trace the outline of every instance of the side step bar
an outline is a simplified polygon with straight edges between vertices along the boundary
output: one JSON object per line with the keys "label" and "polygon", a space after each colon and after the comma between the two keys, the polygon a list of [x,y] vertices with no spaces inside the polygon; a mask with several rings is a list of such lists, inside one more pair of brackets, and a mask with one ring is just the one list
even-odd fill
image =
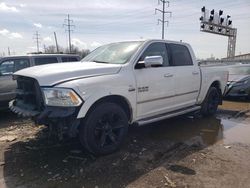
{"label": "side step bar", "polygon": [[199,106],[191,106],[193,107],[184,108],[184,109],[171,112],[155,116],[154,116],[150,118],[145,118],[137,121],[138,125],[140,126],[151,123],[155,122],[169,118],[184,114],[198,110],[202,107]]}

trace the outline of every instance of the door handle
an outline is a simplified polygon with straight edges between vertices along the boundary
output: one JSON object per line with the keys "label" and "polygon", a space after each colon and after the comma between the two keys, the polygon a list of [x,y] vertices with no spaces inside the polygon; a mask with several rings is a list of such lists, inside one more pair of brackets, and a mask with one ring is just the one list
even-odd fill
{"label": "door handle", "polygon": [[167,73],[168,74],[164,74],[165,79],[166,78],[169,77],[173,77],[173,74]]}
{"label": "door handle", "polygon": [[192,74],[194,75],[198,75],[200,73],[196,71],[193,71]]}

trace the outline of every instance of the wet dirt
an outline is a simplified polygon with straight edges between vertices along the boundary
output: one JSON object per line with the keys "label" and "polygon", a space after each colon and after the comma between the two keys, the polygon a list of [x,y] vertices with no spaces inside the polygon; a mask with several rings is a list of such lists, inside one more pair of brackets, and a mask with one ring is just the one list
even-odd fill
{"label": "wet dirt", "polygon": [[141,127],[131,127],[129,131],[129,135],[121,149],[117,152],[110,155],[97,158],[85,152],[77,139],[66,139],[59,143],[48,138],[48,132],[44,126],[34,126],[30,120],[19,118],[8,112],[0,112],[0,187],[61,187],[127,187],[248,187],[250,184],[250,163],[250,141],[249,137],[250,129],[250,115],[248,111],[250,108],[250,104],[246,102],[239,102],[225,101],[215,117],[206,118],[190,115],[183,116],[159,122],[149,125]]}

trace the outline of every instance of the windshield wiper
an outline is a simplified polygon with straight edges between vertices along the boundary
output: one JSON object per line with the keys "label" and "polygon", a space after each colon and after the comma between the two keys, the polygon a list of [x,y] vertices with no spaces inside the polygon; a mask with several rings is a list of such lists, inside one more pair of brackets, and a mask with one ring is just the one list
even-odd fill
{"label": "windshield wiper", "polygon": [[110,64],[109,63],[109,62],[102,61],[94,60],[93,61],[93,62],[100,63]]}

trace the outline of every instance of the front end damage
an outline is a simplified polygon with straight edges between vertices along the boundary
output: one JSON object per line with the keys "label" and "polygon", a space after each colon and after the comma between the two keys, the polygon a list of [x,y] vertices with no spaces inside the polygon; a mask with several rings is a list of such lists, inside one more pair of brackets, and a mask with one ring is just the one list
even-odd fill
{"label": "front end damage", "polygon": [[78,127],[80,123],[80,120],[77,120],[77,115],[80,109],[80,106],[74,107],[65,107],[49,106],[45,105],[43,94],[41,89],[38,83],[35,79],[28,77],[20,76],[16,76],[13,78],[17,80],[16,98],[9,103],[9,107],[12,111],[20,116],[25,117],[31,118],[36,124],[43,125],[41,124],[48,126],[51,134],[58,136],[59,139],[62,139],[65,134],[69,135],[70,137],[74,137],[78,132]]}

